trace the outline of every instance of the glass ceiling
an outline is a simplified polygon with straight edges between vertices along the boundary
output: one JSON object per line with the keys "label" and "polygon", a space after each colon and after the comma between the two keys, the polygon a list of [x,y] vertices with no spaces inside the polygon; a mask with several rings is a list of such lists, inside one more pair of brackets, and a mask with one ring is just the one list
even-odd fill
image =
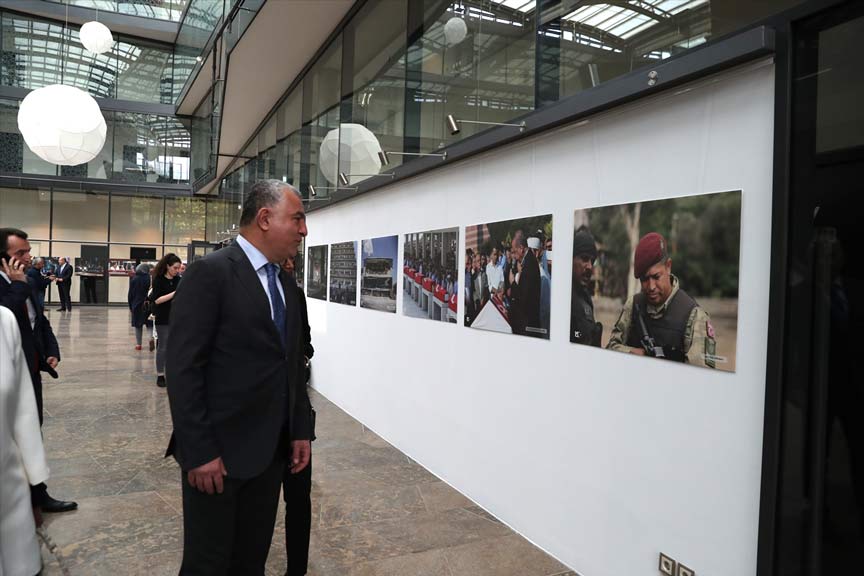
{"label": "glass ceiling", "polygon": [[180,21],[187,0],[47,0],[56,3],[95,9],[104,11],[175,22]]}
{"label": "glass ceiling", "polygon": [[97,55],[89,52],[80,43],[77,29],[65,30],[63,24],[3,14],[3,84],[33,89],[57,83],[62,83],[82,89],[97,97],[168,103],[173,102],[172,90],[172,54],[170,50],[130,42],[120,37],[109,52]]}

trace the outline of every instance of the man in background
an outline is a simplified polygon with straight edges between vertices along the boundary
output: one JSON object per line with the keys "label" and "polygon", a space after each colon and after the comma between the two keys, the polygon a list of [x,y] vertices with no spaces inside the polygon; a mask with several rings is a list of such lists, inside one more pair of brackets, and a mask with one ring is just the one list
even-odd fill
{"label": "man in background", "polygon": [[[287,559],[287,568],[285,576],[302,576],[307,574],[312,511],[311,506],[312,472],[312,459],[310,454],[309,465],[299,473],[293,474],[287,465],[283,473],[283,497],[285,504],[285,535]],[[314,348],[311,343],[311,330],[309,325],[306,299],[303,290],[298,287],[298,299],[301,318],[300,323],[303,345],[305,368],[304,381],[307,386],[311,375],[311,359],[314,354]],[[295,258],[288,258],[283,264],[283,269],[291,278],[295,278]],[[310,403],[311,441],[315,440],[315,426],[316,414]]]}
{"label": "man in background", "polygon": [[32,265],[27,271],[27,276],[33,295],[39,304],[39,308],[44,310],[44,306],[46,295],[46,289],[51,283],[51,279],[42,273],[45,265],[43,258],[37,257],[32,260]]}
{"label": "man in background", "polygon": [[65,257],[60,257],[56,277],[56,282],[61,303],[60,307],[56,311],[71,311],[72,307],[70,294],[71,288],[72,277],[74,273],[72,266]]}
{"label": "man in background", "polygon": [[[41,372],[45,371],[53,378],[57,378],[56,368],[60,361],[60,353],[58,344],[50,324],[37,300],[33,295],[26,273],[31,264],[31,249],[27,233],[21,230],[10,228],[0,228],[0,304],[11,310],[17,319],[21,335],[21,344],[32,382],[40,425],[43,421],[43,400]],[[40,483],[31,488],[32,505],[50,513],[71,511],[77,509],[77,502],[56,500],[48,494],[46,483]]]}

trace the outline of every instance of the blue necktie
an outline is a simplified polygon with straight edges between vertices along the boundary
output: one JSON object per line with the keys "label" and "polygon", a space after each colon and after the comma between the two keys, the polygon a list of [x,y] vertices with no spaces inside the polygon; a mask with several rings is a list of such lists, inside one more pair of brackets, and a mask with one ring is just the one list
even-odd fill
{"label": "blue necktie", "polygon": [[273,312],[273,321],[279,333],[283,346],[285,346],[287,338],[286,329],[286,311],[284,302],[280,294],[277,283],[277,277],[279,268],[277,264],[269,263],[265,265],[267,275],[268,285]]}

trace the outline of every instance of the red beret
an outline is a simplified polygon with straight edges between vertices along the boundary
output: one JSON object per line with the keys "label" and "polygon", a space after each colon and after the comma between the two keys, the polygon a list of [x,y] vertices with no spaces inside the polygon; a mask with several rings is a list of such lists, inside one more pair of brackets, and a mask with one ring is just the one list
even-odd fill
{"label": "red beret", "polygon": [[638,279],[645,275],[650,268],[659,262],[664,261],[668,258],[667,245],[665,238],[657,232],[651,232],[642,237],[636,248],[634,258],[634,276]]}

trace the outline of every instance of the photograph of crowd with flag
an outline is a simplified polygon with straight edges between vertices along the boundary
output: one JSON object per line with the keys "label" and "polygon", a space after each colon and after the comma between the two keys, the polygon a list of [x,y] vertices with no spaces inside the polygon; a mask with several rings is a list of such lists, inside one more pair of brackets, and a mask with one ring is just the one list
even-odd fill
{"label": "photograph of crowd with flag", "polygon": [[352,306],[356,306],[357,270],[357,241],[338,243],[331,245],[330,262],[330,280],[329,301]]}
{"label": "photograph of crowd with flag", "polygon": [[463,296],[465,303],[465,326],[479,329],[549,339],[551,301],[552,247],[552,215],[544,215],[466,227],[466,248]]}
{"label": "photograph of crowd with flag", "polygon": [[396,312],[397,267],[398,261],[398,235],[362,240],[362,246],[361,298],[360,303],[361,307],[392,313]]}
{"label": "photograph of crowd with flag", "polygon": [[726,192],[594,208],[575,211],[574,225],[569,338],[574,343],[727,371],[734,372],[736,362],[741,196],[741,191]]}
{"label": "photograph of crowd with flag", "polygon": [[403,312],[404,316],[429,319],[451,323],[456,323],[458,295],[458,271],[457,256],[459,241],[459,228],[446,229],[409,234],[404,235],[403,278]]}

